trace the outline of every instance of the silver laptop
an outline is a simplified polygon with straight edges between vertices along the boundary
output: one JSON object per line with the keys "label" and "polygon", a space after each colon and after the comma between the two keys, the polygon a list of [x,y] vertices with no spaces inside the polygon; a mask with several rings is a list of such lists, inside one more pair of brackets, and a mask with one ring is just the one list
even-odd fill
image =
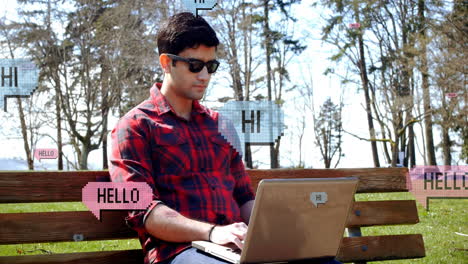
{"label": "silver laptop", "polygon": [[338,254],[349,212],[352,206],[354,196],[358,183],[358,179],[353,177],[341,178],[291,179],[274,179],[262,180],[258,187],[255,201],[242,252],[233,246],[222,246],[205,241],[193,241],[191,246],[232,263],[284,262],[288,261],[330,257],[334,257]]}

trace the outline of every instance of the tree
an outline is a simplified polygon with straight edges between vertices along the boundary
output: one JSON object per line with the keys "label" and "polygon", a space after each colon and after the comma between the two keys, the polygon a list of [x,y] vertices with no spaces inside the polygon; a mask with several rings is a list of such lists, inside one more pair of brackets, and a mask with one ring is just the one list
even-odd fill
{"label": "tree", "polygon": [[[107,139],[108,127],[107,120],[111,110],[117,108],[120,117],[128,108],[132,108],[148,96],[148,89],[154,81],[151,77],[158,73],[162,74],[157,63],[157,55],[154,51],[156,47],[156,30],[153,26],[149,28],[145,25],[157,24],[153,10],[159,9],[157,16],[167,17],[168,7],[167,2],[162,1],[158,9],[156,2],[143,0],[134,2],[119,2],[105,11],[95,24],[96,30],[95,40],[99,50],[98,65],[100,71],[99,82],[101,87],[99,96],[101,111],[101,118],[103,122],[101,131],[103,155],[103,168],[107,168]],[[121,94],[129,94],[123,98]]]}
{"label": "tree", "polygon": [[[348,59],[359,78],[365,97],[367,117],[370,136],[367,140],[371,142],[374,158],[374,163],[378,165],[376,143],[381,142],[384,152],[384,156],[391,165],[396,167],[399,151],[407,154],[404,160],[400,162],[406,166],[412,166],[416,164],[415,146],[416,134],[413,127],[415,123],[427,120],[426,124],[430,124],[433,113],[424,98],[428,98],[427,65],[425,60],[426,52],[424,46],[430,40],[424,37],[424,31],[429,24],[422,16],[421,2],[413,1],[377,1],[359,0],[337,1],[321,1],[326,5],[332,7],[337,13],[329,17],[323,36],[326,41],[337,47],[337,52],[331,59],[335,61],[339,61],[344,58]],[[426,153],[428,162],[435,162],[430,153],[432,139],[427,139],[428,145]],[[416,114],[415,103],[426,102],[422,114]],[[376,131],[373,125],[374,118],[380,127],[380,131]],[[427,134],[431,137],[432,127],[425,125]],[[416,96],[422,95],[421,100]],[[354,80],[344,79],[348,82]]]}
{"label": "tree", "polygon": [[[34,150],[39,137],[37,132],[40,126],[41,126],[37,118],[37,109],[33,110],[32,97],[26,107],[24,108],[22,98],[16,98],[18,109],[20,127],[27,164],[29,170],[34,170]],[[6,46],[10,59],[15,59],[15,50],[20,46],[15,44],[19,41],[16,36],[18,33],[18,26],[14,24],[5,24],[4,18],[0,23],[0,33],[2,37],[0,41],[0,46]],[[2,97],[0,100],[5,100]]]}
{"label": "tree", "polygon": [[[321,2],[336,13],[327,19],[328,24],[323,29],[323,35],[322,39],[338,48],[338,53],[330,59],[337,61],[346,56],[356,68],[360,77],[362,89],[364,91],[365,107],[367,115],[368,126],[373,159],[375,167],[380,167],[380,163],[377,149],[376,134],[371,105],[371,93],[369,85],[368,70],[366,60],[364,41],[364,34],[365,30],[363,25],[367,23],[370,9],[363,1],[344,1],[326,0]],[[359,24],[358,29],[346,29],[346,22]]]}
{"label": "tree", "polygon": [[430,95],[428,62],[427,61],[427,48],[426,29],[427,25],[425,15],[425,0],[418,0],[418,14],[419,20],[417,24],[417,29],[419,32],[419,36],[421,52],[420,57],[420,70],[422,77],[423,100],[425,116],[424,117],[424,122],[426,141],[426,148],[428,161],[428,165],[436,165],[436,160],[434,144],[433,135],[432,119],[431,100]]}
{"label": "tree", "polygon": [[[110,112],[115,108],[120,116],[148,96],[148,88],[153,82],[152,78],[158,70],[155,51],[155,17],[168,13],[167,6],[158,12],[150,11],[156,9],[156,2],[147,0],[135,1],[131,3],[116,1],[91,1],[74,0],[74,8],[67,8],[67,13],[60,11],[60,1],[21,0],[24,5],[34,5],[35,10],[22,12],[26,22],[18,23],[22,28],[20,35],[29,53],[34,56],[41,66],[41,82],[53,92],[56,110],[59,153],[61,153],[61,131],[65,130],[76,153],[80,169],[87,169],[87,160],[89,153],[103,145],[103,168],[107,167],[106,136],[108,131],[107,120]],[[52,17],[66,26],[64,33],[50,21]],[[43,8],[38,4],[47,4],[47,8]],[[62,129],[62,120],[66,122]]]}
{"label": "tree", "polygon": [[324,163],[325,168],[331,168],[333,159],[336,160],[334,167],[335,169],[339,163],[342,156],[342,150],[341,146],[342,142],[342,132],[343,132],[341,115],[342,107],[342,103],[339,105],[335,105],[329,97],[323,104],[320,109],[319,115],[316,117],[314,112],[314,122],[315,144],[319,147]]}
{"label": "tree", "polygon": [[[468,9],[468,4],[461,2],[455,2],[450,10],[444,14],[442,14],[444,19],[439,22],[434,24],[432,28],[436,34],[433,42],[430,46],[431,50],[428,54],[431,71],[430,78],[433,84],[437,89],[432,93],[432,97],[440,98],[432,101],[441,103],[434,104],[434,124],[439,125],[441,129],[441,142],[437,145],[442,149],[442,153],[444,165],[453,165],[455,157],[452,154],[455,146],[461,146],[461,152],[460,159],[466,163],[468,162],[468,118],[466,114],[466,101],[467,97],[466,84],[466,78],[467,74],[466,67],[468,59],[465,53],[460,51],[467,50],[467,40],[468,24],[466,21],[465,16]],[[457,142],[457,138],[461,138],[461,142]]]}
{"label": "tree", "polygon": [[[255,4],[242,0],[219,3],[220,7],[212,11],[212,14],[218,18],[212,22],[218,33],[221,44],[218,51],[220,59],[225,60],[229,71],[229,82],[233,91],[233,96],[229,96],[218,99],[224,102],[231,99],[242,101],[249,101],[253,97],[252,95],[257,89],[252,87],[255,83],[255,71],[261,63],[258,57],[254,56],[253,50],[257,43],[254,36],[259,29],[257,25],[260,18]],[[245,148],[244,159],[247,167],[253,168],[252,155],[250,144],[246,144]]]}
{"label": "tree", "polygon": [[[270,6],[270,0],[263,0],[263,35],[265,39],[264,44],[266,59],[266,74],[267,97],[269,101],[273,100],[280,105],[282,104],[282,96],[284,81],[289,78],[286,65],[290,60],[290,54],[299,55],[306,47],[299,41],[293,39],[293,34],[285,33],[289,28],[288,24],[290,21],[295,22],[296,20],[291,14],[291,6],[302,1],[298,0],[273,0],[274,4]],[[270,152],[271,168],[279,168],[279,152],[281,140],[279,139],[270,145]],[[278,9],[282,17],[277,30],[273,29],[270,25],[270,10],[274,11]],[[271,61],[272,57],[276,61],[277,67],[272,69],[272,65]],[[274,85],[275,91],[272,91],[272,82],[276,81],[276,84]]]}
{"label": "tree", "polygon": [[51,119],[50,124],[55,123],[57,133],[56,138],[50,137],[56,142],[58,151],[58,169],[62,171],[63,167],[62,116],[62,112],[59,95],[61,92],[62,87],[60,79],[61,71],[64,63],[69,57],[70,51],[70,47],[67,42],[64,42],[58,38],[58,34],[52,30],[53,26],[52,20],[56,18],[59,25],[66,13],[60,10],[60,1],[49,0],[45,1],[37,0],[20,0],[19,3],[23,6],[35,6],[34,11],[26,8],[19,11],[23,19],[14,23],[20,30],[17,37],[17,44],[25,49],[29,55],[34,58],[41,70],[40,74],[39,83],[41,89],[37,92],[45,93],[50,92],[54,94],[46,104],[54,104],[55,116],[55,120]]}

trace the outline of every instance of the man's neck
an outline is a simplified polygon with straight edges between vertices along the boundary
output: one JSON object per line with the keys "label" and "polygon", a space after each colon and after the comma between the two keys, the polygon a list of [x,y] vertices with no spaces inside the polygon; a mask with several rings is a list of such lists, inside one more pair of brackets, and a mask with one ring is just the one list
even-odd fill
{"label": "man's neck", "polygon": [[166,99],[172,107],[174,111],[175,111],[177,115],[187,120],[189,120],[192,109],[192,106],[193,100],[186,99],[179,97],[173,92],[174,90],[169,88],[169,84],[163,82],[160,92],[164,95]]}

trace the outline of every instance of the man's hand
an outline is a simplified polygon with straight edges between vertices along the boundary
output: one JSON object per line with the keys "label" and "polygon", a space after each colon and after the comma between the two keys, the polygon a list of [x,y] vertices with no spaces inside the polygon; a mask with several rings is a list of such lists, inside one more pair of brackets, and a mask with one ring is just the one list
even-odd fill
{"label": "man's hand", "polygon": [[242,249],[244,240],[246,236],[247,232],[247,225],[244,223],[235,223],[230,225],[224,226],[217,226],[212,230],[210,240],[211,238],[211,242],[218,244],[223,245],[230,243],[234,243],[238,248]]}

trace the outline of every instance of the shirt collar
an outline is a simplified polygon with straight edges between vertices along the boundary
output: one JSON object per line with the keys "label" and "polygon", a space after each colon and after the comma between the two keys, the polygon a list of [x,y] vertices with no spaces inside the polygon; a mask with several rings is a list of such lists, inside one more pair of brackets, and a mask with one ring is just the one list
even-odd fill
{"label": "shirt collar", "polygon": [[[164,114],[171,111],[175,114],[176,114],[172,107],[169,103],[165,97],[160,91],[161,87],[162,87],[162,83],[155,83],[150,90],[150,92],[151,98],[155,106],[156,112],[160,115]],[[192,112],[203,114],[208,114],[208,109],[202,105],[200,104],[198,100],[194,100],[192,106]]]}

